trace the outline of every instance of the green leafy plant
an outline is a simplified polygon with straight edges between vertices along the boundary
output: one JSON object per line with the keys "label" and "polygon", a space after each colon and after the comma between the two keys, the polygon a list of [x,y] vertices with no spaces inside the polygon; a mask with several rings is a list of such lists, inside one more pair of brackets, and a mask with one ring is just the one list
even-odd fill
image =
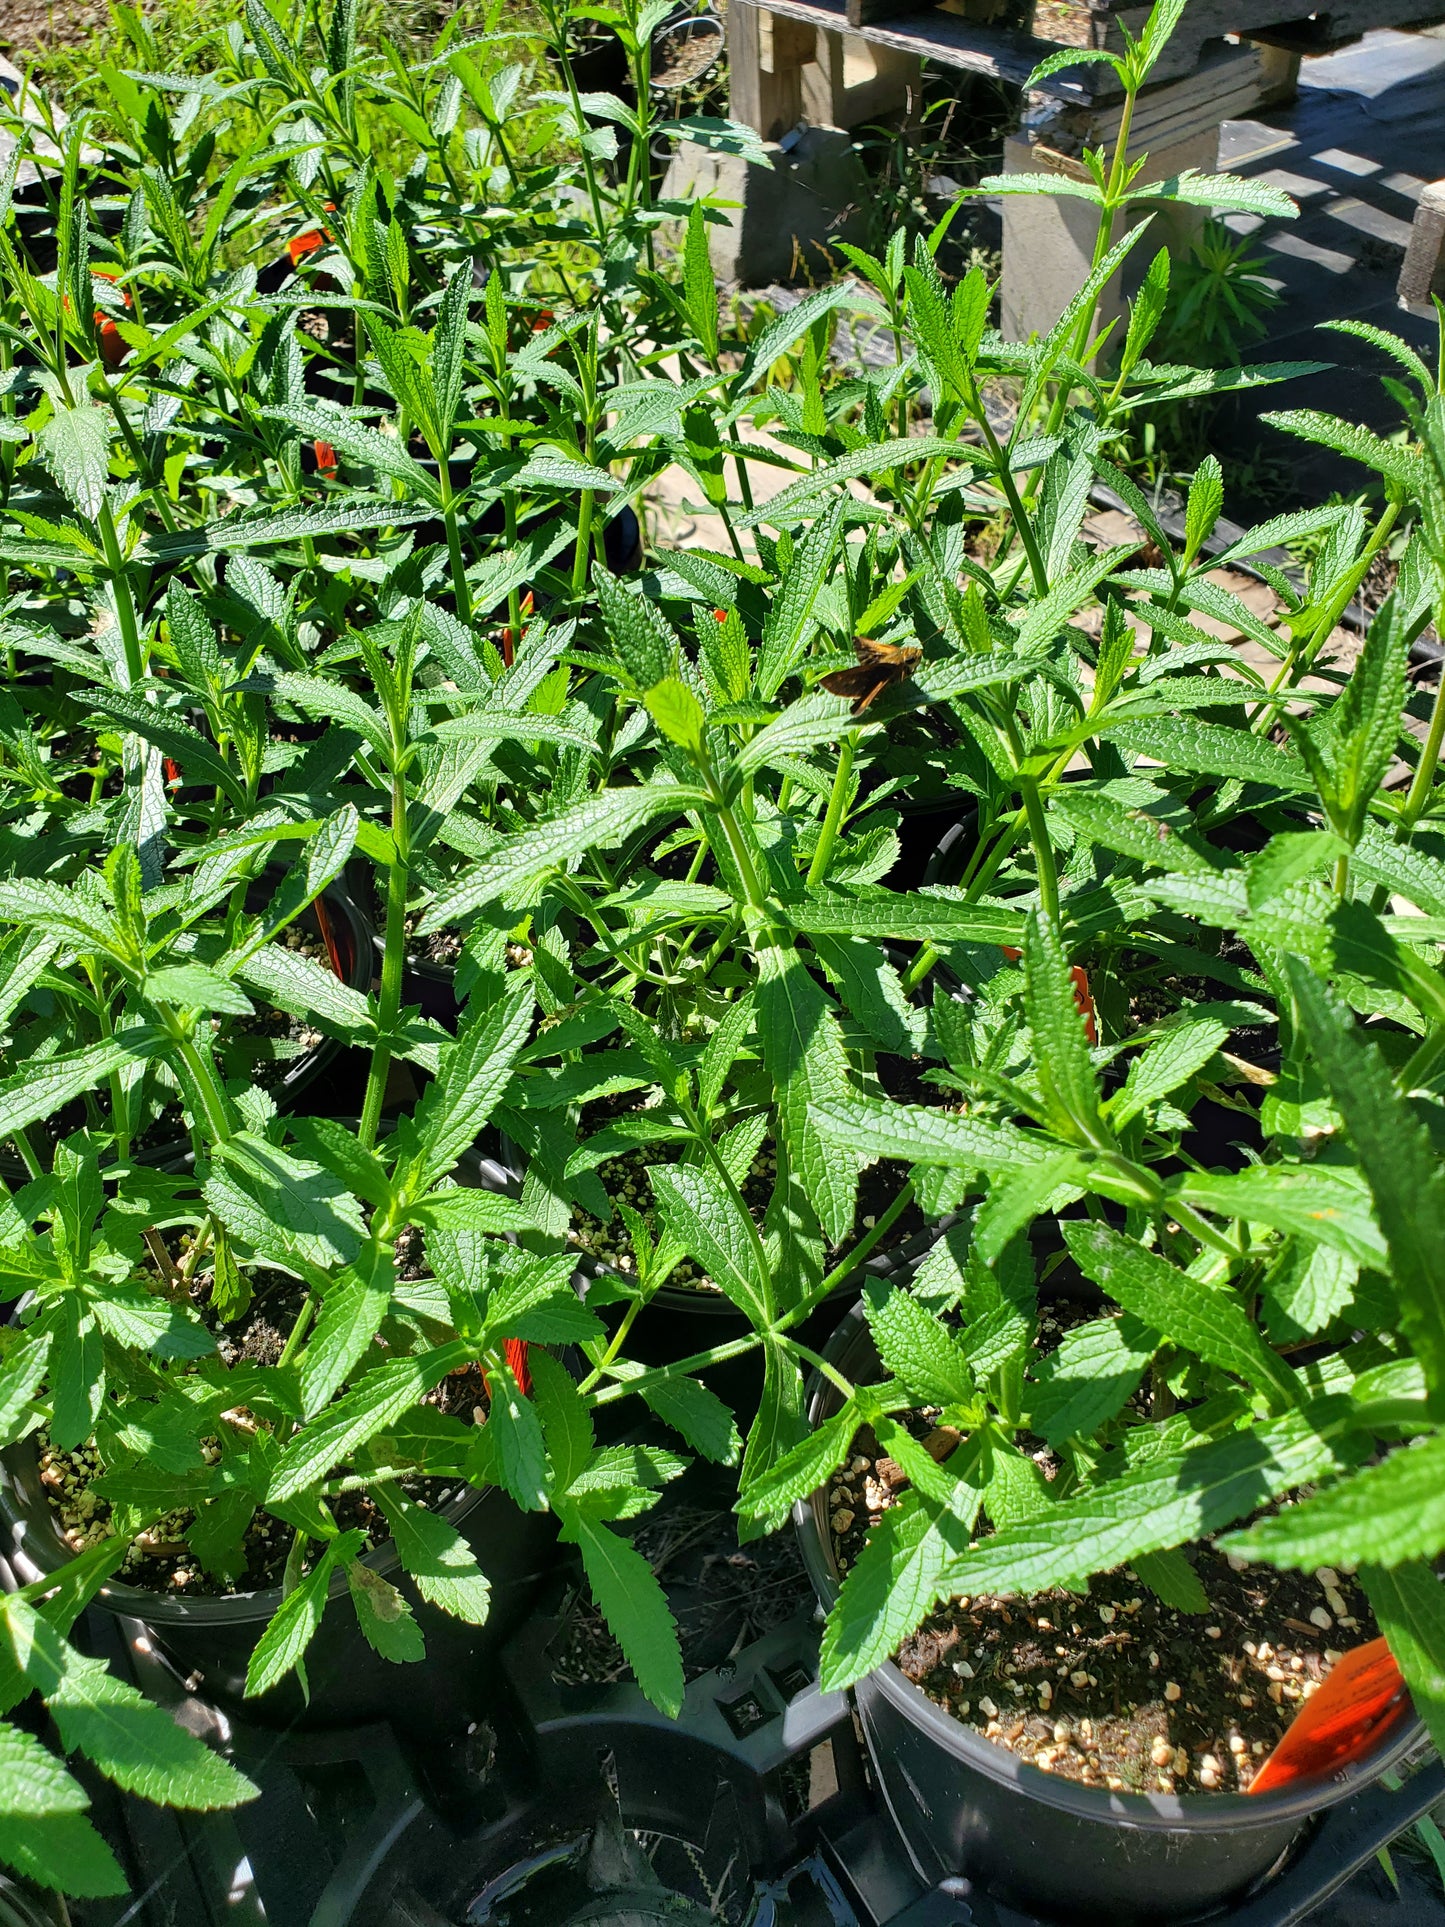
{"label": "green leafy plant", "polygon": [[[1262,1561],[1356,1560],[1423,1713],[1441,1722],[1433,1492],[1442,1339],[1429,1269],[1439,1138],[1442,699],[1408,683],[1408,651],[1442,601],[1445,431],[1437,373],[1378,330],[1405,425],[1396,441],[1302,410],[1272,420],[1373,470],[1384,507],[1286,508],[1210,556],[1226,493],[1218,462],[1198,461],[1175,541],[1128,469],[1128,432],[1178,401],[1285,381],[1300,363],[1193,369],[1148,358],[1179,292],[1156,254],[1118,340],[1096,317],[1153,201],[1289,214],[1276,191],[1223,176],[1138,187],[1128,121],[1179,5],[1164,3],[1118,61],[1125,127],[1080,183],[1009,176],[988,191],[1069,192],[1099,210],[1094,269],[1044,341],[1003,343],[982,268],[945,280],[942,224],[746,331],[722,312],[708,266],[708,208],[657,199],[648,49],[663,8],[609,10],[639,105],[578,89],[564,14],[546,16],[560,90],[456,31],[428,55],[365,48],[354,11],[284,20],[253,0],[202,78],[129,73],[111,126],[78,118],[32,209],[0,193],[0,633],[14,687],[0,707],[0,1136],[8,1141],[0,1264],[16,1314],[0,1348],[6,1450],[86,1454],[91,1545],[14,1597],[18,1680],[104,1768],[106,1747],[64,1712],[72,1676],[108,1695],[62,1631],[164,1519],[209,1587],[233,1588],[258,1558],[277,1597],[248,1685],[263,1694],[352,1629],[399,1664],[424,1651],[408,1593],[474,1626],[489,1618],[486,1553],[422,1500],[428,1478],[552,1518],[653,1701],[678,1709],[685,1667],[661,1590],[626,1530],[688,1461],[650,1427],[738,1473],[746,1531],[778,1525],[871,1426],[910,1482],[845,1583],[824,1643],[829,1682],[861,1678],[950,1590],[1078,1585],[1123,1563],[1179,1599],[1201,1537]],[[8,1808],[0,1857],[63,1882],[45,1828],[80,1805],[15,1726],[36,1797]],[[806,1323],[865,1280],[881,1383],[847,1380]],[[644,1320],[679,1289],[731,1307],[705,1350],[641,1362]],[[684,475],[718,531],[709,546],[657,549],[637,520],[665,471]],[[1348,673],[1329,656],[1339,617],[1392,543],[1400,576]],[[1098,1310],[1052,1352],[1035,1345],[1040,1297],[1062,1263],[1098,1294]],[[327,907],[348,891],[378,920],[375,973],[336,974]],[[916,801],[947,802],[959,831],[922,888],[899,882]],[[315,1039],[347,1051],[329,1107],[268,1074]],[[243,1796],[189,1751],[164,1756],[142,1790],[179,1799]],[[891,339],[891,365],[839,374],[830,351],[842,315]],[[1083,526],[1099,481],[1136,517],[1142,539],[1097,549]],[[454,1028],[421,1014],[415,986],[430,944],[451,958]],[[747,1356],[762,1366],[759,1411],[731,1413],[706,1375]],[[1277,595],[1268,623],[1215,580],[1226,562],[1251,559]],[[935,1463],[900,1419],[937,1405],[959,1442]],[[275,1355],[237,1360],[237,1321],[271,1307]],[[667,133],[752,150],[745,130],[684,116]],[[94,141],[125,211],[93,223]],[[809,1435],[803,1373],[828,1381],[838,1409]],[[1312,550],[1302,584],[1257,559],[1287,542]],[[510,1190],[473,1184],[478,1144],[512,1167]],[[442,1409],[459,1373],[484,1424]],[[389,1532],[403,1585],[365,1556]]]}

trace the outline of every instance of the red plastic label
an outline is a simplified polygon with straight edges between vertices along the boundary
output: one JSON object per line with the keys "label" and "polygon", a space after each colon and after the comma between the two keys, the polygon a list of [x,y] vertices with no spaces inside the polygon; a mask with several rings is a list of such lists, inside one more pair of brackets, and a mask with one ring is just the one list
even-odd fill
{"label": "red plastic label", "polygon": [[1274,1791],[1303,1779],[1329,1774],[1363,1753],[1398,1709],[1407,1689],[1385,1638],[1379,1638],[1343,1655],[1301,1710],[1249,1786],[1250,1795]]}

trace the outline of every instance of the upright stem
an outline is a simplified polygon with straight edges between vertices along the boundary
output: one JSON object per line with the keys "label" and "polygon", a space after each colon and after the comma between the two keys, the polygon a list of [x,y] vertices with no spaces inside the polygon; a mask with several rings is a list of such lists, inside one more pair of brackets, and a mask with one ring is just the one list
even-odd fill
{"label": "upright stem", "polygon": [[732,860],[742,882],[747,903],[752,908],[762,908],[767,899],[740,826],[710,769],[704,772],[713,809],[717,817]]}
{"label": "upright stem", "polygon": [[213,1142],[224,1143],[233,1135],[233,1127],[225,1095],[216,1077],[213,1066],[197,1045],[191,1033],[176,1020],[176,1027],[172,1033],[178,1052],[194,1083],[201,1100],[207,1130]]}
{"label": "upright stem", "polygon": [[826,877],[847,802],[859,733],[853,729],[843,736],[838,764],[826,814],[806,879],[810,887],[820,885]]}
{"label": "upright stem", "polygon": [[134,602],[109,502],[102,499],[97,523],[113,590],[125,654],[128,678],[132,687],[144,680],[146,668]]}
{"label": "upright stem", "polygon": [[[1417,766],[1400,813],[1400,823],[1405,836],[1412,832],[1429,801],[1445,735],[1445,663],[1441,663],[1430,721]],[[1445,608],[1441,608],[1440,617],[1445,619]]]}
{"label": "upright stem", "polygon": [[404,777],[397,771],[393,776],[392,829],[394,856],[388,872],[387,906],[378,1023],[381,1037],[373,1049],[358,1135],[365,1149],[374,1148],[392,1057],[391,1042],[400,1008],[404,973],[406,937],[405,921],[409,879],[409,841]]}
{"label": "upright stem", "polygon": [[1023,798],[1038,871],[1041,906],[1051,919],[1057,920],[1059,912],[1058,886],[1056,865],[1042,800],[1035,779],[1021,775],[1018,779]]}
{"label": "upright stem", "polygon": [[581,492],[578,528],[572,578],[572,593],[580,596],[585,588],[591,547],[591,530],[594,502],[594,492],[588,488]]}
{"label": "upright stem", "polygon": [[445,450],[439,462],[439,478],[454,593],[458,619],[469,627],[472,617],[470,593],[461,546],[449,469],[449,460]]}

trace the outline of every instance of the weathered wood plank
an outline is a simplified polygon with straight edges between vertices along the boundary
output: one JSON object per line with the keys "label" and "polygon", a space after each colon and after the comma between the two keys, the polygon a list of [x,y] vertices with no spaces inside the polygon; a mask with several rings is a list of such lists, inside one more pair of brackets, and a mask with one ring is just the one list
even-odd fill
{"label": "weathered wood plank", "polygon": [[[1421,27],[1445,22],[1443,0],[1325,0],[1311,9],[1304,0],[1192,0],[1153,72],[1155,82],[1179,77],[1196,66],[1207,43],[1228,34],[1257,37],[1296,52],[1322,52],[1349,43],[1372,29]],[[1035,35],[1065,43],[1123,51],[1122,26],[1137,34],[1151,10],[1139,0],[1040,0],[1035,15]],[[1089,68],[1083,84],[1092,92],[1111,94],[1113,77],[1108,68]]]}
{"label": "weathered wood plank", "polygon": [[[906,14],[867,25],[861,30],[864,40],[927,57],[943,64],[1020,84],[1053,49],[1051,45],[1025,35],[978,25],[937,9],[920,9],[914,0]],[[844,0],[769,0],[767,11],[833,31],[850,32]],[[1083,88],[1061,75],[1046,90],[1065,98],[1083,98]]]}

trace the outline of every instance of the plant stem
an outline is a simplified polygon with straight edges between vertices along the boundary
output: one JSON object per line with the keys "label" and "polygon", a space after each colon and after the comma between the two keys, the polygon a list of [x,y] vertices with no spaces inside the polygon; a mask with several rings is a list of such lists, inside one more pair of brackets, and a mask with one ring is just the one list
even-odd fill
{"label": "plant stem", "polygon": [[316,1310],[316,1293],[308,1292],[277,1362],[277,1369],[282,1369],[291,1363],[314,1319]]}
{"label": "plant stem", "polygon": [[405,782],[401,772],[392,773],[392,832],[394,851],[388,874],[387,908],[378,1017],[379,1039],[373,1049],[358,1135],[361,1145],[368,1150],[374,1147],[392,1058],[391,1041],[400,1008],[404,973],[406,937],[405,921],[410,869]]}
{"label": "plant stem", "polygon": [[1037,864],[1041,906],[1052,920],[1057,921],[1059,914],[1059,898],[1056,866],[1044,808],[1037,784],[1033,778],[1020,775],[1018,781],[1022,795]]}
{"label": "plant stem", "polygon": [[454,596],[456,601],[458,619],[469,627],[472,619],[471,602],[455,509],[447,452],[443,450],[439,463],[439,480],[450,562]]}
{"label": "plant stem", "polygon": [[130,585],[109,502],[102,500],[97,522],[116,605],[116,611],[124,647],[128,679],[132,687],[138,685],[145,677],[146,667]]}
{"label": "plant stem", "polygon": [[826,814],[806,879],[808,887],[817,887],[825,879],[847,802],[859,733],[853,729],[843,736],[838,764]]}
{"label": "plant stem", "polygon": [[753,1332],[743,1337],[652,1370],[625,1381],[615,1381],[595,1394],[594,1403],[599,1405],[610,1403],[630,1394],[639,1393],[679,1377],[691,1377],[701,1370],[743,1355],[762,1344],[762,1334]]}
{"label": "plant stem", "polygon": [[1445,736],[1445,663],[1441,663],[1429,725],[1416,769],[1400,813],[1400,825],[1406,837],[1413,831],[1430,798]]}
{"label": "plant stem", "polygon": [[766,905],[766,896],[740,825],[710,765],[703,760],[701,771],[712,809],[716,815],[732,860],[743,886],[745,900],[750,908],[761,909]]}
{"label": "plant stem", "polygon": [[580,498],[578,528],[572,578],[572,592],[579,597],[585,590],[591,546],[591,530],[594,502],[594,491],[584,488]]}
{"label": "plant stem", "polygon": [[180,1056],[195,1083],[201,1101],[207,1128],[214,1143],[224,1143],[234,1134],[226,1097],[217,1079],[214,1069],[191,1035],[177,1020],[172,1034]]}
{"label": "plant stem", "polygon": [[825,1300],[859,1268],[912,1202],[914,1197],[914,1180],[909,1179],[889,1206],[843,1260],[828,1273],[800,1307],[784,1316],[780,1323],[785,1328],[797,1322],[817,1305]]}

